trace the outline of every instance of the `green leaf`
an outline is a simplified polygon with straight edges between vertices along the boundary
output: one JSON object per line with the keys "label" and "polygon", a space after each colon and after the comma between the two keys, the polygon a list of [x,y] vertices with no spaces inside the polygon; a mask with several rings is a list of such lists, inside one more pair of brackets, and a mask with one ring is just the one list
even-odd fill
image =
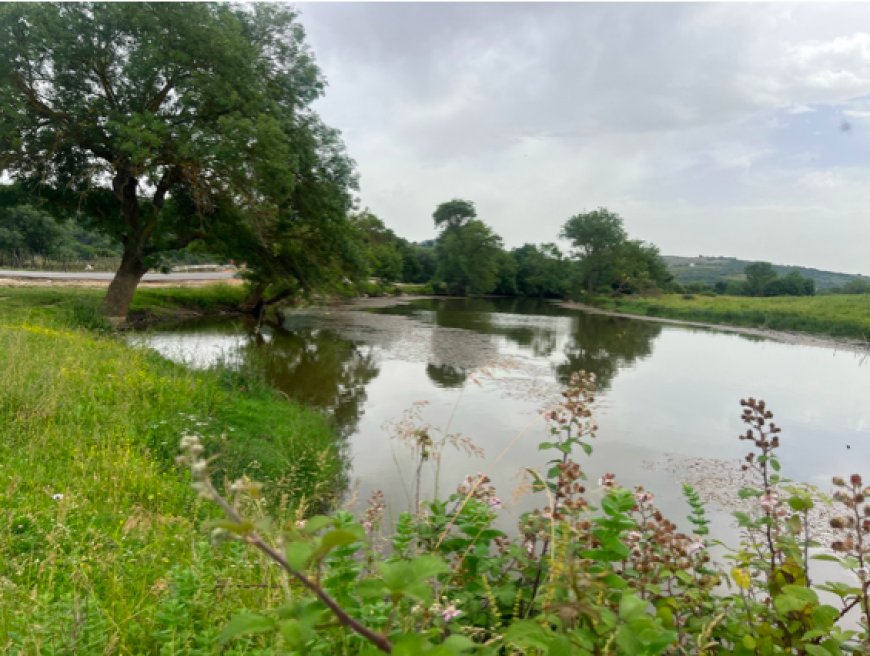
{"label": "green leaf", "polygon": [[537,622],[530,620],[521,620],[512,623],[505,633],[504,638],[506,644],[514,646],[524,650],[535,649],[546,651],[553,637],[553,633],[543,627]]}
{"label": "green leaf", "polygon": [[646,602],[633,594],[624,593],[619,604],[619,617],[627,622],[637,618],[646,616]]}
{"label": "green leaf", "polygon": [[223,631],[218,641],[222,646],[231,640],[241,636],[264,633],[273,631],[276,627],[275,621],[271,618],[248,612],[244,612],[233,617]]}
{"label": "green leaf", "polygon": [[330,517],[322,515],[317,515],[306,520],[304,528],[304,531],[310,535],[312,535],[324,528],[335,524],[335,520]]}
{"label": "green leaf", "polygon": [[296,619],[289,619],[280,623],[279,628],[282,635],[287,642],[296,650],[301,650],[307,642],[311,640],[314,635],[312,627]]}
{"label": "green leaf", "polygon": [[286,547],[285,554],[288,563],[294,570],[302,570],[308,563],[313,553],[313,548],[310,544],[303,542],[293,542]]}
{"label": "green leaf", "polygon": [[428,578],[451,571],[449,567],[444,560],[437,556],[431,555],[422,555],[412,560],[411,564],[414,575],[422,579]]}
{"label": "green leaf", "polygon": [[328,550],[337,547],[346,546],[360,541],[361,537],[358,532],[346,528],[331,530],[323,536],[321,542],[322,549]]}
{"label": "green leaf", "polygon": [[812,499],[802,496],[793,496],[788,498],[787,502],[792,509],[798,512],[808,510],[814,507]]}

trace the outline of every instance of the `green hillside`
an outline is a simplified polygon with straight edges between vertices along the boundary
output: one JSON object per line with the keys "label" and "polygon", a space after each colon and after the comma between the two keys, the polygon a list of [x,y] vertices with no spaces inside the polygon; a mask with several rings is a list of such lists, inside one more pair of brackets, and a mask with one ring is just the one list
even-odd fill
{"label": "green hillside", "polygon": [[[664,259],[670,272],[674,275],[676,282],[683,284],[698,282],[714,285],[717,281],[744,280],[744,268],[753,262],[732,257],[708,256],[689,257],[664,255]],[[869,281],[867,276],[856,275],[827,271],[805,267],[773,264],[773,266],[779,276],[787,275],[791,271],[796,270],[803,276],[814,280],[818,292],[840,287],[853,280]]]}

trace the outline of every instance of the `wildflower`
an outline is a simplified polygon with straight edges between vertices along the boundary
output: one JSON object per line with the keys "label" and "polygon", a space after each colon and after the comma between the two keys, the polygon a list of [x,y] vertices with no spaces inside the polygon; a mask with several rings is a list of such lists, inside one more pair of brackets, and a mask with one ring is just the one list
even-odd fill
{"label": "wildflower", "polygon": [[686,550],[688,555],[692,556],[704,550],[707,547],[703,541],[699,539],[689,544]]}
{"label": "wildflower", "polygon": [[456,608],[454,604],[450,604],[442,610],[442,618],[445,622],[449,622],[457,618],[462,612]]}
{"label": "wildflower", "polygon": [[502,506],[502,502],[500,498],[496,496],[494,496],[487,499],[487,503],[490,508],[494,510],[499,510]]}
{"label": "wildflower", "polygon": [[855,573],[861,582],[866,582],[870,576],[870,570],[866,567],[856,568]]}
{"label": "wildflower", "polygon": [[598,479],[598,484],[604,487],[610,488],[615,486],[615,474],[611,473],[605,473],[602,477]]}
{"label": "wildflower", "polygon": [[649,492],[644,491],[640,491],[635,494],[635,499],[639,504],[650,503],[653,499],[653,494]]}
{"label": "wildflower", "polygon": [[760,500],[760,504],[763,510],[767,512],[771,511],[779,505],[779,496],[776,492],[769,490],[762,496]]}
{"label": "wildflower", "polygon": [[58,502],[63,500],[64,496],[62,493],[56,493],[52,495],[52,500]]}

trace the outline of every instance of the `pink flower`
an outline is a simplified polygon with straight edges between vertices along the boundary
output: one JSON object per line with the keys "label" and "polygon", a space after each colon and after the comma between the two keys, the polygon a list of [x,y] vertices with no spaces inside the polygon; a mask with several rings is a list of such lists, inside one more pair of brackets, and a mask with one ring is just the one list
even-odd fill
{"label": "pink flower", "polygon": [[502,502],[500,498],[496,496],[494,496],[487,499],[487,503],[490,508],[494,510],[499,510],[502,506]]}
{"label": "pink flower", "polygon": [[687,552],[689,556],[692,556],[699,552],[704,550],[706,547],[705,543],[699,539],[689,544],[687,548]]}
{"label": "pink flower", "polygon": [[452,603],[442,611],[442,618],[445,622],[449,622],[457,618],[461,613]]}
{"label": "pink flower", "polygon": [[645,492],[639,492],[635,494],[635,498],[638,504],[642,504],[651,502],[654,498],[652,493],[643,491]]}

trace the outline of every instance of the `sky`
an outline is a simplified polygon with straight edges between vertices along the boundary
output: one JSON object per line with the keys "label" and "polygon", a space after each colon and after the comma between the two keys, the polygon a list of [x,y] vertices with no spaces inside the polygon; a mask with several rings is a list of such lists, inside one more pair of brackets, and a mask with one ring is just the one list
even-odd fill
{"label": "sky", "polygon": [[493,227],[509,249],[527,243],[557,242],[561,226],[570,216],[603,206],[622,215],[629,236],[654,243],[668,255],[723,255],[870,275],[870,4],[784,4],[300,3],[300,19],[328,86],[315,107],[327,123],[340,130],[360,175],[360,202],[402,237],[415,241],[436,237],[431,215],[438,203],[458,197],[474,201],[479,218]]}

